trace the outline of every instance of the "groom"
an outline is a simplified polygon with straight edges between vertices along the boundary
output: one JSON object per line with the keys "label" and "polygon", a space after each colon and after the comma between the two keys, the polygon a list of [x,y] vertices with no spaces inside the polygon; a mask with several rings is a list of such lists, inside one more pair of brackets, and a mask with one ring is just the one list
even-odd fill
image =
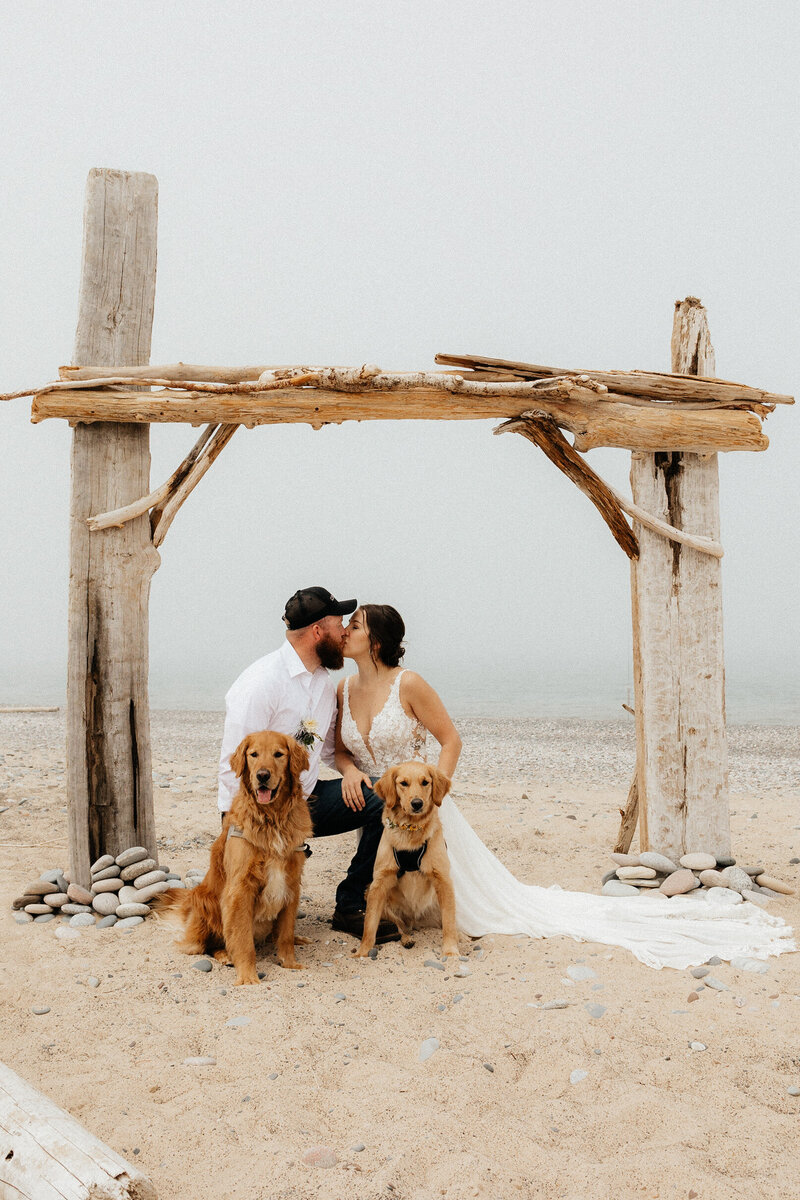
{"label": "groom", "polygon": [[[325,588],[313,587],[297,591],[286,603],[283,619],[287,628],[286,639],[281,648],[257,660],[238,677],[226,695],[226,714],[219,768],[218,806],[222,813],[229,811],[239,783],[230,766],[230,758],[243,737],[268,728],[298,738],[307,748],[310,766],[300,779],[310,808],[315,838],[362,828],[362,834],[355,854],[337,891],[332,927],[360,938],[363,932],[365,892],[371,881],[375,858],[382,833],[382,800],[364,784],[361,801],[350,804],[343,799],[341,779],[318,780],[320,758],[329,766],[334,766],[334,735],[337,711],[336,686],[329,672],[343,667],[343,647],[346,635],[341,617],[356,610],[357,600],[337,601]],[[378,933],[377,942],[399,941],[399,932],[393,923],[382,921]]]}

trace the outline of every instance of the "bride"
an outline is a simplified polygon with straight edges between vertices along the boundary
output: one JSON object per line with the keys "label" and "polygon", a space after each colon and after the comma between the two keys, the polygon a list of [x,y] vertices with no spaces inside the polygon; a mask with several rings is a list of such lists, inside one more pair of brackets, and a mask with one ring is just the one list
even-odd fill
{"label": "bride", "polygon": [[[763,957],[795,949],[790,928],[783,921],[745,902],[733,907],[684,896],[668,898],[615,898],[520,883],[476,835],[449,794],[439,810],[450,860],[459,930],[474,938],[488,933],[523,934],[538,938],[560,935],[627,948],[647,966],[683,968],[701,964],[714,955],[727,959],[737,956]],[[361,790],[396,763],[416,759],[427,761],[428,733],[440,746],[437,766],[451,778],[463,744],[438,694],[415,672],[401,668],[405,627],[399,613],[389,605],[363,604],[353,613],[346,631],[343,654],[354,660],[359,673],[339,681],[336,733],[336,759],[343,776],[342,791],[345,803],[358,808],[363,803]]]}

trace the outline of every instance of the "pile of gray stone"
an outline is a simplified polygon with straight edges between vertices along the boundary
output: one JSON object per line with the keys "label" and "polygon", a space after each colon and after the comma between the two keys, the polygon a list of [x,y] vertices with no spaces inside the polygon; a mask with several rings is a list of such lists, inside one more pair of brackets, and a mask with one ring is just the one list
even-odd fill
{"label": "pile of gray stone", "polygon": [[612,853],[613,868],[602,879],[602,895],[613,896],[656,895],[662,897],[685,895],[694,891],[714,902],[741,903],[744,899],[764,907],[771,899],[794,894],[794,889],[783,881],[767,874],[762,866],[738,866],[733,858],[717,859],[709,853],[698,851],[681,856],[677,863],[663,854],[647,851],[638,854]]}
{"label": "pile of gray stone", "polygon": [[135,845],[116,856],[104,855],[90,867],[90,889],[70,880],[69,872],[55,868],[43,873],[39,879],[28,884],[12,904],[17,923],[46,923],[58,917],[67,918],[70,925],[79,927],[93,925],[102,928],[130,929],[142,923],[151,910],[149,905],[160,894],[170,888],[192,887],[201,881],[203,873],[197,870],[187,871],[185,879],[153,859],[146,848]]}

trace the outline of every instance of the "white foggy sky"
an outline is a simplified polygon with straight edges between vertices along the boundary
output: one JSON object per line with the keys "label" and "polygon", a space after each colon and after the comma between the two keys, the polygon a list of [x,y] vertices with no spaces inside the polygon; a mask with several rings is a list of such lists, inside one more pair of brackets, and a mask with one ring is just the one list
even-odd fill
{"label": "white foggy sky", "polygon": [[[563,366],[668,369],[673,301],[697,294],[708,307],[719,375],[794,394],[797,389],[797,6],[793,3],[307,3],[33,3],[5,15],[3,95],[1,390],[42,382],[71,359],[76,319],[84,184],[92,166],[151,171],[160,180],[159,259],[151,362],[378,363],[386,368],[430,369],[436,351],[480,353]],[[165,541],[151,596],[151,677],[153,702],[217,704],[240,668],[279,643],[283,602],[296,587],[319,582],[339,595],[396,604],[408,623],[408,662],[454,693],[497,694],[525,679],[626,679],[630,652],[629,565],[591,504],[522,437],[492,438],[493,422],[423,422],[241,430],[181,511]],[[63,421],[30,426],[28,401],[0,408],[2,529],[0,702],[60,701],[65,680],[70,431]],[[772,676],[776,693],[798,685],[797,482],[800,411],[780,408],[767,422],[768,452],[721,455],[725,630],[729,681]],[[187,426],[152,426],[153,486],[165,479],[198,435]],[[627,491],[628,453],[594,450],[589,463]]]}

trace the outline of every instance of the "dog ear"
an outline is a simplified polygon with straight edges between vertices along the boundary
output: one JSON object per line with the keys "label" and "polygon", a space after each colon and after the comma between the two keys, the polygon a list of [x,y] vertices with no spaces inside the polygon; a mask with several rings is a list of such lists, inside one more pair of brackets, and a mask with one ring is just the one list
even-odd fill
{"label": "dog ear", "polygon": [[451,788],[451,780],[440,770],[436,767],[431,767],[430,770],[432,781],[432,798],[435,805],[440,806],[444,798]]}
{"label": "dog ear", "polygon": [[250,743],[250,738],[248,734],[240,743],[231,757],[230,762],[231,769],[237,777],[242,778],[245,773],[247,751]]}
{"label": "dog ear", "polygon": [[397,803],[396,781],[397,775],[397,767],[395,766],[389,768],[379,780],[374,785],[373,791],[383,800],[388,808],[393,808]]}
{"label": "dog ear", "polygon": [[289,753],[290,770],[295,782],[298,782],[301,774],[309,769],[309,758],[307,750],[295,739],[287,735],[286,740]]}

